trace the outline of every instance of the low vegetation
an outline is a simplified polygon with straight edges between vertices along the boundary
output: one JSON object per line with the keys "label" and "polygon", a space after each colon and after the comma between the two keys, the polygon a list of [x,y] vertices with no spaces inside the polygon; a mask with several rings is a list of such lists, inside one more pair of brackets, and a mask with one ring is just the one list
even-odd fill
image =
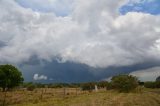
{"label": "low vegetation", "polygon": [[131,75],[122,75],[114,76],[111,80],[111,82],[103,81],[98,82],[76,83],[62,83],[46,84],[27,82],[29,83],[21,83],[23,82],[23,78],[21,73],[19,72],[17,68],[11,65],[0,65],[0,106],[136,106],[134,105],[141,106],[160,106],[160,84],[159,77],[153,82],[141,82],[135,77]]}
{"label": "low vegetation", "polygon": [[[143,89],[140,93],[137,88],[135,91],[128,93],[120,93],[115,90],[100,90],[97,92],[93,92],[83,91],[79,89],[71,88],[66,88],[65,93],[64,92],[64,88],[39,88],[33,91],[21,90],[19,90],[7,92],[6,105],[4,106],[159,106],[160,104],[160,89],[149,89],[143,88]],[[3,100],[3,96],[2,96],[4,92],[1,92],[0,95],[0,102],[1,104]],[[43,94],[42,92],[43,90]]]}
{"label": "low vegetation", "polygon": [[138,79],[135,77],[131,75],[118,75],[120,76],[116,76],[112,77],[111,82],[111,83],[113,87],[114,88],[118,90],[120,92],[129,92],[137,88],[138,86]]}

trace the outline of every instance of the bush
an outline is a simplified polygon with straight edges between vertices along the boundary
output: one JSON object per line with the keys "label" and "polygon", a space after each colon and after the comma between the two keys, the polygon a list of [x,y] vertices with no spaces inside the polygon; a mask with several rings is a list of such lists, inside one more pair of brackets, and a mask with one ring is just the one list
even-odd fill
{"label": "bush", "polygon": [[160,76],[156,78],[156,81],[160,81]]}
{"label": "bush", "polygon": [[146,88],[160,88],[160,81],[150,82],[152,81],[148,82],[145,82],[144,85]]}
{"label": "bush", "polygon": [[96,88],[95,87],[96,83],[92,82],[88,82],[90,83],[86,83],[82,84],[81,88],[83,89],[81,90],[87,90],[91,91]]}
{"label": "bush", "polygon": [[156,88],[155,82],[145,82],[144,85],[144,87],[149,88]]}
{"label": "bush", "polygon": [[138,83],[140,86],[144,86],[144,82],[139,81]]}
{"label": "bush", "polygon": [[98,88],[106,88],[108,86],[108,82],[106,81],[102,81],[97,83]]}
{"label": "bush", "polygon": [[107,84],[106,89],[107,90],[109,90],[114,89],[113,84],[111,82]]}
{"label": "bush", "polygon": [[160,81],[156,81],[156,88],[160,88]]}
{"label": "bush", "polygon": [[118,92],[129,92],[135,89],[135,87],[136,89],[138,85],[138,81],[137,78],[131,75],[120,75],[112,77],[111,82],[111,83],[113,87],[114,88],[118,90],[120,91]]}
{"label": "bush", "polygon": [[35,85],[31,84],[32,85],[28,85],[27,88],[28,91],[32,91],[37,87]]}

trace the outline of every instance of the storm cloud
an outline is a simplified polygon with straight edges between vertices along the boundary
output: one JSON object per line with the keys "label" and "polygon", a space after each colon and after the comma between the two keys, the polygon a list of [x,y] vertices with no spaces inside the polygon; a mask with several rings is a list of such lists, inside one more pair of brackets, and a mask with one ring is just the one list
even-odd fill
{"label": "storm cloud", "polygon": [[[0,63],[11,63],[18,64],[29,61],[35,55],[40,61],[42,60],[49,61],[56,60],[59,62],[65,62],[69,61],[71,62],[80,63],[88,65],[92,67],[98,67],[103,68],[111,66],[123,66],[132,65],[149,61],[160,61],[160,16],[147,13],[135,12],[129,12],[123,16],[119,12],[119,8],[128,1],[122,0],[117,1],[111,0],[90,0],[86,1],[82,0],[72,0],[72,10],[68,15],[64,16],[58,16],[54,12],[46,12],[36,11],[30,8],[26,8],[21,6],[14,0],[0,0],[0,38],[1,42],[5,42],[5,46],[0,46]],[[71,0],[67,0],[65,1],[71,2]]]}

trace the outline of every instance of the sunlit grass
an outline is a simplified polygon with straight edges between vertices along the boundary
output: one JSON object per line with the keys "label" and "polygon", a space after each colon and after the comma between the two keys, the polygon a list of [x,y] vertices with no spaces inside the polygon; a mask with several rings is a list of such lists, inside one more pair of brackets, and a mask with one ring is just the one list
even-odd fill
{"label": "sunlit grass", "polygon": [[[112,90],[106,91],[93,92],[91,93],[87,92],[83,92],[79,90],[78,95],[76,94],[74,89],[70,90],[68,90],[68,94],[64,95],[63,93],[63,89],[56,90],[52,89],[50,89],[45,92],[42,99],[40,98],[41,94],[41,90],[33,91],[34,92],[23,91],[9,92],[7,98],[11,100],[7,100],[8,104],[10,104],[10,106],[160,106],[160,89],[143,89],[143,91],[141,92],[135,93],[137,92],[127,93],[120,93],[116,91]],[[2,95],[0,98],[2,99]]]}

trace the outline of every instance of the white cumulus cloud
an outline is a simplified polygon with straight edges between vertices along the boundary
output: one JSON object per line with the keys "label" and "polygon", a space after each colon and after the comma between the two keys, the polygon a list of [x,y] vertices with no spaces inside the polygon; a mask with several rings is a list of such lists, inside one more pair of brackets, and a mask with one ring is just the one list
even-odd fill
{"label": "white cumulus cloud", "polygon": [[53,13],[48,13],[33,11],[32,9],[26,8],[21,7],[18,3],[13,0],[0,0],[0,41],[6,44],[0,48],[0,62],[22,63],[30,60],[34,55],[40,60],[44,60],[51,61],[54,59],[59,59],[60,62],[71,61],[86,64],[93,67],[123,66],[141,63],[148,61],[160,60],[160,50],[159,45],[160,33],[158,29],[160,28],[160,15],[154,15],[143,13],[130,12],[125,15],[120,15],[118,9],[127,1],[123,0],[116,1],[114,0],[74,0],[73,7],[73,11],[67,16],[63,17],[57,16]]}
{"label": "white cumulus cloud", "polygon": [[47,80],[47,76],[44,75],[34,74],[33,79],[36,80]]}

